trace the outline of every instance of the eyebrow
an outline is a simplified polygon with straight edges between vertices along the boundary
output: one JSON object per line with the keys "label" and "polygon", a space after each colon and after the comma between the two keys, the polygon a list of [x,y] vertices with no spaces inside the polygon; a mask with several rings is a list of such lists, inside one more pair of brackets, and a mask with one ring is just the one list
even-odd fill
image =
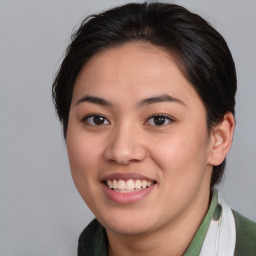
{"label": "eyebrow", "polygon": [[[171,96],[167,94],[157,96],[148,98],[142,100],[137,104],[135,104],[139,107],[156,103],[167,102],[175,102],[183,105],[186,106],[186,104],[181,100],[177,98]],[[84,102],[87,102],[103,106],[113,106],[113,104],[111,102],[99,97],[92,96],[86,95],[77,101],[76,104],[77,105]]]}
{"label": "eyebrow", "polygon": [[81,104],[79,103],[87,102],[100,105],[105,106],[112,106],[114,105],[110,102],[102,98],[91,96],[85,96],[83,97],[76,102],[76,105]]}
{"label": "eyebrow", "polygon": [[140,101],[137,105],[140,106],[148,105],[156,103],[167,102],[173,102],[181,104],[185,106],[187,105],[181,100],[177,98],[171,96],[167,94],[164,94],[159,96],[147,98]]}

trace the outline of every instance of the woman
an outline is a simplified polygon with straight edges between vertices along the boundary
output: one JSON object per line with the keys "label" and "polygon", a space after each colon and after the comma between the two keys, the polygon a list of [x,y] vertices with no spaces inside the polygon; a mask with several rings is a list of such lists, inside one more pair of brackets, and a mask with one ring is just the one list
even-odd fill
{"label": "woman", "polygon": [[79,240],[78,255],[134,255],[226,255],[256,255],[256,224],[230,209],[221,196],[214,187],[222,178],[225,165],[225,158],[231,146],[235,124],[234,113],[236,86],[236,76],[235,67],[231,54],[225,41],[220,34],[199,16],[177,5],[158,3],[124,5],[90,17],[84,21],[74,36],[53,85],[53,94],[58,115],[63,125],[72,175],[76,186],[83,199],[96,217],[82,233]]}

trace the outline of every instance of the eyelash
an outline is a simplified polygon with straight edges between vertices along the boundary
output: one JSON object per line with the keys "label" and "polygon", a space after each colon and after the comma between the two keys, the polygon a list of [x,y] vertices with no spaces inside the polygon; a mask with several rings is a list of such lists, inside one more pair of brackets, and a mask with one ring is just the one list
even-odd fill
{"label": "eyelash", "polygon": [[[82,120],[82,122],[88,125],[94,126],[109,125],[110,123],[106,117],[101,114],[92,114],[85,116]],[[92,118],[94,122],[95,122],[94,118],[97,118],[95,117],[101,118],[105,121],[101,124],[93,124],[89,122],[89,119]],[[108,123],[106,124],[105,122],[107,121]]]}
{"label": "eyelash", "polygon": [[[165,114],[155,114],[151,116],[150,116],[144,124],[146,125],[159,126],[165,126],[175,121],[174,120],[174,119],[169,116]],[[82,122],[88,125],[94,126],[98,126],[107,125],[111,124],[106,117],[101,114],[91,114],[89,115],[88,115],[82,119]],[[160,121],[164,121],[164,123],[156,124],[150,124],[150,120],[156,121],[155,118],[159,118],[159,117],[163,119]],[[103,121],[103,123],[96,124],[95,121],[96,121],[95,118],[101,118],[101,121]],[[93,125],[92,122],[89,122],[90,118],[92,118],[92,120],[94,123]],[[168,123],[165,122],[168,121]]]}
{"label": "eyelash", "polygon": [[[153,115],[147,119],[148,120],[144,123],[147,124],[154,126],[165,126],[169,124],[174,122],[174,119],[169,116],[165,114],[155,114]],[[156,125],[158,124],[149,124],[149,120],[153,119],[155,122],[154,118],[159,118],[159,117],[164,119],[164,124]],[[166,121],[168,120],[168,122],[166,125]]]}

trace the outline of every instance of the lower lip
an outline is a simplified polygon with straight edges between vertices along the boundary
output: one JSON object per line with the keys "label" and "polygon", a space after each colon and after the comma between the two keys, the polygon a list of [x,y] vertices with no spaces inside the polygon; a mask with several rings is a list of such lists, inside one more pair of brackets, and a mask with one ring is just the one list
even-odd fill
{"label": "lower lip", "polygon": [[144,189],[137,191],[126,193],[117,192],[111,189],[103,183],[102,182],[103,189],[108,198],[117,203],[121,204],[125,204],[134,203],[144,198],[149,195],[149,194],[155,186],[155,184],[152,185]]}

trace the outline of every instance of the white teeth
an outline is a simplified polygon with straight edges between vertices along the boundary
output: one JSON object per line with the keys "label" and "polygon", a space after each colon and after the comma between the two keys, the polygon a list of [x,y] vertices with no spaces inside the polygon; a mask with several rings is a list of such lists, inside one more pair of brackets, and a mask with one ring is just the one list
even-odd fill
{"label": "white teeth", "polygon": [[128,180],[126,183],[126,190],[133,190],[134,188],[134,181],[132,180]]}
{"label": "white teeth", "polygon": [[141,180],[136,180],[135,183],[135,188],[137,189],[141,188]]}
{"label": "white teeth", "polygon": [[126,185],[124,180],[119,180],[118,183],[118,189],[121,190],[125,190],[126,189]]}
{"label": "white teeth", "polygon": [[107,180],[107,185],[109,188],[113,188],[113,184],[111,180]]}
{"label": "white teeth", "polygon": [[145,188],[147,187],[147,181],[146,180],[142,180],[142,187]]}
{"label": "white teeth", "polygon": [[116,189],[118,188],[118,184],[116,180],[113,180],[113,184],[112,182],[113,186],[113,188]]}
{"label": "white teeth", "polygon": [[152,181],[142,180],[138,180],[140,179],[134,180],[130,179],[126,181],[121,179],[119,180],[108,180],[106,181],[106,185],[110,188],[118,191],[119,192],[127,193],[128,192],[134,192],[134,190],[139,190],[144,189],[147,187],[151,186],[153,183]]}

